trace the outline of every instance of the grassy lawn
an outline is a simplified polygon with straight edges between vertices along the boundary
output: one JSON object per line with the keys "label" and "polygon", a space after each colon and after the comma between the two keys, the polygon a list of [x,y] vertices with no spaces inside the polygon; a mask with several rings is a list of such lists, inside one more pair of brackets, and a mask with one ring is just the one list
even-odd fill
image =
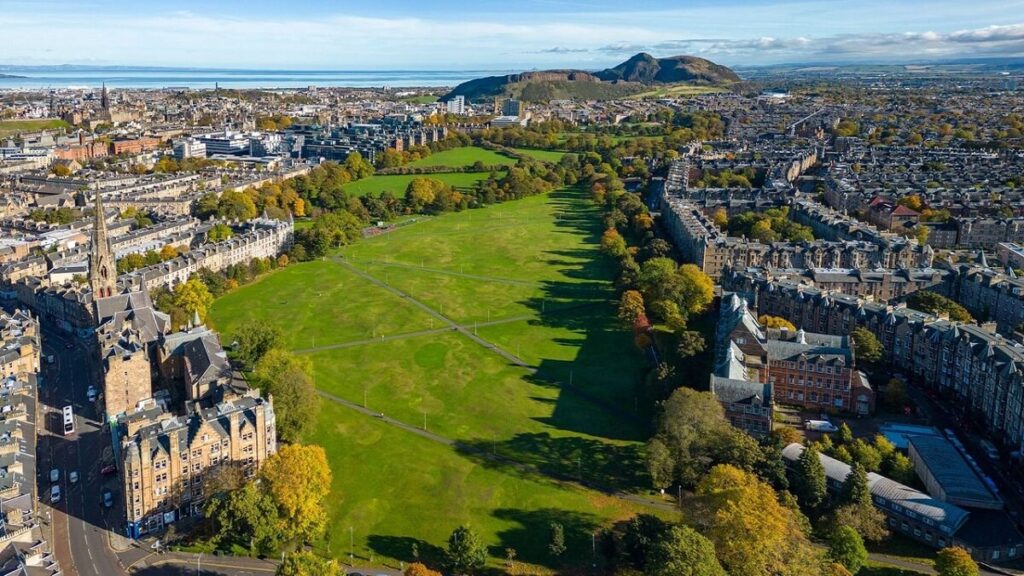
{"label": "grassy lawn", "polygon": [[317,261],[292,265],[263,277],[255,282],[225,295],[217,300],[211,310],[214,325],[222,332],[224,342],[231,342],[232,329],[248,319],[264,319],[279,326],[284,334],[286,345],[293,350],[376,337],[385,334],[430,328],[430,316],[400,298],[376,289],[366,280],[329,261]]}
{"label": "grassy lawn", "polygon": [[857,572],[858,576],[918,576],[926,574],[925,572],[913,571],[899,568],[877,563],[869,560],[865,564],[861,569]]}
{"label": "grassy lawn", "polygon": [[[458,523],[471,522],[491,545],[492,565],[498,565],[507,546],[515,548],[521,561],[555,567],[544,554],[546,526],[553,519],[564,524],[569,534],[571,563],[589,560],[592,527],[633,513],[632,505],[562,481],[581,478],[590,484],[641,493],[647,486],[640,449],[646,430],[634,411],[634,389],[643,372],[643,359],[635,352],[630,334],[615,323],[611,277],[615,268],[599,252],[600,217],[582,189],[564,189],[492,207],[432,217],[339,250],[339,257],[287,267],[217,300],[211,312],[215,325],[228,334],[242,319],[258,317],[280,324],[292,350],[339,343],[352,344],[311,351],[317,387],[417,428],[426,425],[428,431],[454,441],[454,445],[439,444],[327,401],[314,440],[327,448],[335,474],[336,503],[331,508],[330,548],[335,555],[347,554],[350,525],[357,540],[356,552],[366,560],[410,560],[413,541],[428,558]],[[459,332],[447,328],[407,300],[345,268],[345,262],[407,294],[537,369],[524,368]]]}
{"label": "grassy lawn", "polygon": [[61,128],[68,128],[71,126],[61,119],[33,119],[31,120],[6,120],[0,121],[0,135],[4,136],[27,132],[32,132],[42,130],[53,130]]}
{"label": "grassy lawn", "polygon": [[457,167],[470,166],[480,160],[485,166],[500,165],[510,166],[516,163],[515,159],[484,148],[472,146],[466,146],[443,151],[432,154],[425,158],[409,163],[409,167],[434,167],[438,166]]}
{"label": "grassy lawn", "polygon": [[437,97],[432,95],[418,95],[416,96],[410,96],[401,98],[400,101],[409,103],[414,104],[427,104],[432,103],[437,101]]}
{"label": "grassy lawn", "polygon": [[640,510],[631,505],[599,493],[557,483],[547,478],[493,468],[464,457],[442,445],[411,435],[374,419],[366,418],[333,404],[325,403],[315,436],[326,449],[334,472],[328,533],[331,553],[339,558],[348,556],[352,538],[357,563],[392,564],[413,562],[413,544],[418,548],[420,559],[439,567],[442,547],[451,531],[461,524],[469,522],[489,548],[492,566],[499,566],[507,547],[516,549],[517,561],[550,568],[554,566],[546,552],[548,524],[556,520],[565,526],[568,563],[582,564],[591,560],[591,534],[597,526],[628,517]]}
{"label": "grassy lawn", "polygon": [[535,149],[517,148],[513,148],[514,151],[530,156],[538,160],[545,162],[555,163],[559,162],[566,152]]}
{"label": "grassy lawn", "polygon": [[677,97],[693,96],[707,94],[728,92],[728,88],[715,86],[692,85],[681,84],[662,87],[628,96],[631,99]]}
{"label": "grassy lawn", "polygon": [[403,196],[408,185],[414,178],[425,177],[437,179],[455,187],[471,187],[481,180],[486,180],[489,176],[490,172],[470,172],[466,173],[444,173],[424,175],[376,175],[344,185],[344,189],[347,193],[358,196],[362,196],[370,193],[378,194],[388,189],[397,196]]}

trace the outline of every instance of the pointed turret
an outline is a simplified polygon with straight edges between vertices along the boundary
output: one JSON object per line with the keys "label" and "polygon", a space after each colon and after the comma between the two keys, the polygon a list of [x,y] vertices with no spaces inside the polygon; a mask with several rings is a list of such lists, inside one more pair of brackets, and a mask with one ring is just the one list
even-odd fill
{"label": "pointed turret", "polygon": [[98,190],[95,195],[95,220],[92,238],[92,243],[89,262],[90,266],[90,285],[92,289],[94,299],[112,296],[115,291],[117,275],[107,236],[106,222],[100,194]]}

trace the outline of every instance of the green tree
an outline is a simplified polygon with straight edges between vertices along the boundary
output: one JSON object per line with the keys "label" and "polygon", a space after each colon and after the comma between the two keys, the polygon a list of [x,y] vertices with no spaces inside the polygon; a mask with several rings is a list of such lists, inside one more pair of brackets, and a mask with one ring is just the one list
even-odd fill
{"label": "green tree", "polygon": [[257,382],[264,393],[273,396],[278,436],[282,441],[298,443],[315,425],[321,406],[321,400],[312,381],[312,367],[307,358],[300,357],[281,349],[270,349],[256,365]]}
{"label": "green tree", "polygon": [[940,576],[978,576],[980,572],[978,565],[971,557],[970,553],[962,547],[950,547],[942,549],[937,555],[935,565],[936,570]]}
{"label": "green tree", "polygon": [[337,561],[323,558],[310,551],[297,551],[285,556],[284,560],[277,568],[274,576],[345,576],[345,571]]}
{"label": "green tree", "polygon": [[662,539],[655,543],[650,553],[650,561],[646,563],[645,576],[727,576],[716,557],[714,546],[708,539],[687,526],[676,526],[669,529]]}
{"label": "green tree", "polygon": [[827,493],[827,488],[825,472],[819,457],[817,448],[812,444],[805,449],[791,470],[789,481],[792,491],[805,511],[813,511],[818,509],[825,500]]}
{"label": "green tree", "polygon": [[206,238],[208,242],[214,243],[229,239],[234,235],[232,228],[223,223],[217,223],[207,232],[207,236]]}
{"label": "green tree", "polygon": [[852,574],[856,574],[866,561],[868,554],[861,537],[856,530],[848,526],[841,526],[832,533],[829,542],[829,556],[831,560],[842,565]]}
{"label": "green tree", "polygon": [[191,278],[184,283],[176,285],[174,289],[174,304],[190,315],[198,314],[200,321],[205,322],[209,308],[212,304],[214,299],[206,286],[199,279]]}
{"label": "green tree", "polygon": [[833,511],[826,520],[826,525],[832,527],[849,526],[856,530],[864,540],[872,542],[880,542],[888,537],[889,533],[887,528],[885,515],[870,502],[863,504],[850,504],[842,506]]}
{"label": "green tree", "polygon": [[279,327],[265,320],[254,319],[242,323],[235,332],[235,344],[234,348],[235,356],[250,368],[255,367],[265,354],[281,344],[283,335]]}
{"label": "green tree", "polygon": [[926,290],[922,290],[914,293],[908,298],[907,303],[909,307],[937,315],[942,314],[948,315],[950,320],[969,323],[975,320],[968,310],[957,302],[939,294]]}
{"label": "green tree", "polygon": [[218,539],[229,538],[233,539],[239,544],[250,548],[250,552],[269,553],[278,545],[278,512],[274,502],[269,494],[261,490],[256,483],[251,482],[238,489],[219,497],[212,498],[206,503],[206,516],[214,521],[217,526]]}
{"label": "green tree", "polygon": [[852,431],[847,424],[844,422],[840,424],[838,431],[836,435],[837,443],[841,445],[844,445],[852,443],[853,439]]}
{"label": "green tree", "polygon": [[857,360],[867,363],[875,363],[882,359],[883,349],[882,345],[876,336],[869,329],[862,327],[858,327],[851,332],[850,336],[854,343],[854,348]]}
{"label": "green tree", "polygon": [[548,552],[556,560],[560,558],[565,553],[566,549],[564,526],[562,524],[552,521],[549,526],[550,534],[550,540],[548,546]]}
{"label": "green tree", "polygon": [[251,197],[243,192],[229,190],[222,193],[218,202],[217,214],[221,217],[231,220],[236,220],[245,221],[256,217],[257,213],[256,207]]}
{"label": "green tree", "polygon": [[468,526],[463,525],[453,531],[448,540],[445,556],[448,567],[457,575],[471,574],[485,566],[487,553],[485,548],[476,532]]}
{"label": "green tree", "polygon": [[687,359],[697,355],[704,351],[706,347],[706,341],[703,335],[699,332],[695,331],[685,330],[679,334],[678,338],[677,353],[681,359]]}
{"label": "green tree", "polygon": [[656,487],[663,488],[678,482],[688,486],[693,484],[715,463],[718,456],[719,440],[729,433],[729,424],[725,419],[721,405],[710,393],[697,391],[687,388],[679,388],[663,403],[657,434],[648,442],[648,469]]}
{"label": "green tree", "polygon": [[638,514],[627,522],[621,538],[621,550],[630,565],[639,570],[646,570],[650,562],[655,546],[666,538],[672,525],[652,514]]}
{"label": "green tree", "polygon": [[842,498],[845,503],[858,505],[865,504],[870,504],[871,500],[870,491],[868,487],[867,474],[863,466],[858,462],[854,462],[852,466],[849,474],[844,481],[841,491]]}

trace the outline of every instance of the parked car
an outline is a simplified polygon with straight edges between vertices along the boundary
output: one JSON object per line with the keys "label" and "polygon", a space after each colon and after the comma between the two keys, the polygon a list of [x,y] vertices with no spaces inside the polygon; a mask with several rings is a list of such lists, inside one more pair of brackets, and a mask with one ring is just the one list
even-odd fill
{"label": "parked car", "polygon": [[113,474],[117,472],[116,466],[112,465],[114,464],[110,464],[105,466],[101,469],[101,473],[105,475]]}
{"label": "parked car", "polygon": [[105,490],[102,497],[103,499],[103,506],[106,508],[111,508],[113,504],[113,500],[111,491]]}
{"label": "parked car", "polygon": [[60,474],[59,469],[55,468],[50,471],[50,483],[54,483],[58,482],[60,478]]}
{"label": "parked car", "polygon": [[61,491],[59,485],[56,484],[51,487],[51,503],[58,503],[61,498]]}
{"label": "parked car", "polygon": [[839,428],[830,422],[822,420],[807,420],[805,423],[805,429],[808,430],[830,433],[837,432]]}
{"label": "parked car", "polygon": [[71,471],[69,474],[69,482],[73,484],[77,483],[78,479],[78,472],[76,471]]}
{"label": "parked car", "polygon": [[89,401],[95,401],[97,396],[97,391],[95,387],[90,385],[87,390],[87,397]]}

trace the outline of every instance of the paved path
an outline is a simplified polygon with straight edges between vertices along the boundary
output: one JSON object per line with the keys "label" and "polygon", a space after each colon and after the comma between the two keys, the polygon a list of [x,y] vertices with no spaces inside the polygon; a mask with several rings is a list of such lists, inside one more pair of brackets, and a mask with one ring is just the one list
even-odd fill
{"label": "paved path", "polygon": [[[446,327],[401,333],[373,338],[368,338],[308,348],[292,350],[297,354],[306,354],[329,350],[341,349],[376,343],[385,342],[450,332],[455,329],[447,323]],[[473,327],[485,327],[529,320],[536,317],[533,315],[522,315],[477,323]]]}
{"label": "paved path", "polygon": [[[462,334],[474,342],[500,356],[510,363],[525,369],[532,375],[537,375],[538,371],[537,367],[528,363],[518,356],[477,335],[475,328],[483,324],[475,324],[473,329],[459,324],[408,293],[385,282],[348,262],[342,258],[335,256],[332,260],[371,283],[416,306],[434,318],[444,323],[454,330]],[[609,412],[626,420],[641,421],[638,417],[616,404],[594,395],[590,391],[569,383],[551,381],[551,383],[572,392]]]}
{"label": "paved path", "polygon": [[420,271],[488,282],[531,287],[542,287],[541,283],[506,278],[486,276],[453,271],[445,269],[420,266],[409,264],[378,260],[372,259],[368,260],[364,260],[356,258],[350,258],[346,261],[376,266],[395,268],[411,269]]}

